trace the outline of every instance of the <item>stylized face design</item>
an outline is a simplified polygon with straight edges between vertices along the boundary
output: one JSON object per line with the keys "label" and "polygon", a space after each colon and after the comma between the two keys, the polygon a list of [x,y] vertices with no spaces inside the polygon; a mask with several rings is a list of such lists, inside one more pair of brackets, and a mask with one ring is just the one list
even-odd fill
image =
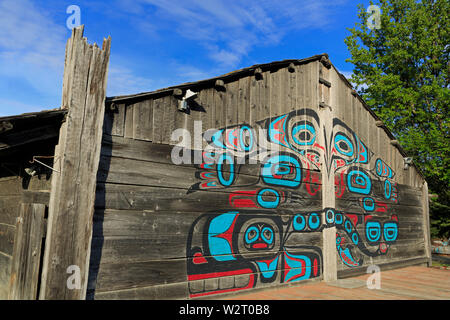
{"label": "stylized face design", "polygon": [[244,234],[244,243],[247,250],[262,250],[269,249],[273,248],[274,240],[275,237],[273,228],[269,225],[259,223],[255,223],[248,227]]}
{"label": "stylized face design", "polygon": [[367,164],[370,160],[372,153],[360,139],[357,134],[341,121],[336,118],[333,121],[333,130],[329,148],[330,152],[329,156],[330,158],[330,164],[335,171],[351,164]]}
{"label": "stylized face design", "polygon": [[[265,283],[277,281],[284,282],[298,281],[320,276],[322,263],[321,252],[320,248],[309,246],[299,246],[296,240],[286,243],[292,235],[300,236],[301,231],[292,228],[292,219],[283,222],[280,216],[273,212],[261,212],[256,214],[252,211],[236,212],[232,211],[215,214],[207,214],[198,218],[193,225],[189,234],[187,250],[187,266],[189,286],[191,297],[213,294],[229,291],[248,289],[260,282]],[[298,214],[309,221],[307,228],[320,229],[319,212],[310,214]],[[239,276],[240,282],[233,281],[224,287],[219,286],[223,282],[217,278],[228,278],[232,276]],[[207,286],[207,283],[216,283],[219,285]]]}
{"label": "stylized face design", "polygon": [[398,236],[398,222],[396,216],[392,216],[390,220],[383,219],[370,216],[365,218],[365,236],[368,245],[373,246],[379,246],[379,252],[382,254],[386,253],[388,246],[395,242]]}
{"label": "stylized face design", "polygon": [[319,119],[316,113],[309,109],[301,109],[278,117],[265,120],[259,123],[262,127],[267,129],[267,138],[268,142],[288,149],[299,157],[304,157],[305,161],[312,166],[318,168],[320,167],[320,152],[325,149],[318,143]]}

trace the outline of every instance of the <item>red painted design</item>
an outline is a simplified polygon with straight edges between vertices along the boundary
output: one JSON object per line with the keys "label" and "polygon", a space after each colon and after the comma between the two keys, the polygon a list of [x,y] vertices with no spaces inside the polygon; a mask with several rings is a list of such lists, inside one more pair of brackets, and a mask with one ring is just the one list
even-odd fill
{"label": "red painted design", "polygon": [[313,272],[314,276],[317,276],[318,272],[318,263],[317,259],[314,259],[313,264]]}
{"label": "red painted design", "polygon": [[356,214],[345,214],[345,216],[351,220],[354,226],[356,226],[357,225],[358,217]]}
{"label": "red painted design", "polygon": [[190,298],[209,295],[236,291],[248,289],[254,287],[255,281],[255,276],[250,268],[246,268],[248,269],[244,269],[222,272],[217,272],[205,274],[192,275],[188,275],[188,281],[202,280],[221,277],[239,275],[245,274],[249,274],[249,281],[247,285],[243,287],[220,290],[216,290],[212,291],[199,293],[195,294],[190,294]]}
{"label": "red painted design", "polygon": [[198,252],[194,254],[193,261],[194,264],[200,264],[207,263],[206,259],[205,258],[202,253]]}
{"label": "red painted design", "polygon": [[230,194],[229,197],[229,204],[234,207],[239,208],[257,208],[258,206],[256,202],[249,198],[249,197],[253,197],[257,194],[257,190],[253,190],[249,191],[239,190],[240,191],[235,191]]}

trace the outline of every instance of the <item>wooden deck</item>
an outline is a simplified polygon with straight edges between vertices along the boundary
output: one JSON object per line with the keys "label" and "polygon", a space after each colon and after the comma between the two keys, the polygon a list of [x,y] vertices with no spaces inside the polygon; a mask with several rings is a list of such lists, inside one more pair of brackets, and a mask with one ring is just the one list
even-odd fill
{"label": "wooden deck", "polygon": [[255,292],[224,297],[224,299],[241,300],[450,300],[450,270],[447,270],[417,266],[409,267],[381,272],[381,289],[368,289],[366,284],[369,274],[363,275],[357,277],[341,280],[336,283],[328,284],[324,282],[311,283],[303,285],[290,286],[282,288],[261,290]]}

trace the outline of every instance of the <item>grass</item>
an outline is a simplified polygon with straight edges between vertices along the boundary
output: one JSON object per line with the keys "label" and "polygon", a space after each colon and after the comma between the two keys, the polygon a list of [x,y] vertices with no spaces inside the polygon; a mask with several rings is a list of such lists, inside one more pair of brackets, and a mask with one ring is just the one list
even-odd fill
{"label": "grass", "polygon": [[450,264],[446,263],[444,263],[436,261],[432,261],[432,266],[435,267],[450,267]]}

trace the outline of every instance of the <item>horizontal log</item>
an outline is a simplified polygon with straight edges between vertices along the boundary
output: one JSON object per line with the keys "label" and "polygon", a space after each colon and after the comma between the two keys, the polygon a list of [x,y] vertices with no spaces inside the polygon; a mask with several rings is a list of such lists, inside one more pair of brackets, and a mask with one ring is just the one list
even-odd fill
{"label": "horizontal log", "polygon": [[[110,264],[101,266],[97,279],[95,291],[97,293],[114,290],[121,290],[133,288],[155,286],[182,282],[186,282],[188,278],[186,271],[186,260],[172,260],[170,261],[157,261],[137,263],[121,264]],[[257,287],[264,287],[264,284],[260,282],[262,275],[261,271],[232,277],[220,277],[210,278],[206,280],[197,280],[191,282],[191,289],[200,282],[205,282],[205,285],[213,290],[219,288],[219,282],[221,278],[225,278],[237,280],[248,278],[252,274],[256,279]],[[265,286],[273,286],[280,285],[281,279],[281,272],[287,269],[280,267],[281,262],[278,262],[278,267],[276,270],[278,280],[268,284]],[[305,268],[305,271],[312,273],[312,268]],[[198,293],[204,291],[198,288]],[[320,264],[317,268],[321,269]]]}
{"label": "horizontal log", "polygon": [[[184,259],[191,256],[186,253],[188,235],[162,234],[157,236],[140,236],[134,238],[130,236],[124,237],[106,237],[104,238],[94,237],[92,241],[92,249],[91,260],[101,264],[108,263],[121,263],[149,261],[156,261],[170,259]],[[300,247],[305,246],[322,246],[321,233],[292,234],[287,243],[291,246],[296,246]],[[272,254],[276,254],[281,249],[278,247],[265,251],[263,255]],[[238,238],[244,239],[245,234],[241,233]],[[205,254],[206,258],[209,255]]]}
{"label": "horizontal log", "polygon": [[104,300],[161,300],[184,299],[188,297],[188,282],[180,282],[182,283],[177,283],[165,285],[154,286],[135,288],[131,288],[124,290],[110,290],[102,292],[96,292],[92,289],[88,289],[87,294],[87,299]]}
{"label": "horizontal log", "polygon": [[[233,189],[229,188],[225,192],[213,191],[199,191],[189,194],[186,189],[139,186],[112,184],[107,183],[97,185],[96,199],[95,208],[135,210],[162,211],[183,212],[188,211],[192,212],[194,211],[205,212],[219,210],[230,210],[234,208],[230,204],[230,195]],[[280,204],[276,209],[279,211],[296,213],[300,208],[308,208],[312,210],[321,210],[322,204],[321,200],[309,197],[305,197],[292,193],[287,196],[286,202]],[[239,188],[235,188],[234,191],[239,190]],[[253,210],[262,210],[256,208]]]}
{"label": "horizontal log", "polygon": [[32,191],[24,190],[22,194],[22,203],[32,203],[43,204],[48,205],[50,197],[50,191]]}
{"label": "horizontal log", "polygon": [[[211,191],[217,191],[226,192],[230,188],[220,187],[216,170],[200,170],[194,167],[180,166],[169,164],[113,157],[109,159],[103,157],[100,163],[97,181],[101,183],[108,183],[159,187],[176,188],[188,190],[195,187],[196,184],[209,182],[199,176],[201,172],[211,172],[212,176],[218,185],[218,188],[211,188]],[[244,165],[234,172],[235,180],[230,190],[235,191],[238,187],[241,190],[253,190],[256,188],[272,187],[261,180],[261,169],[260,165],[254,166],[248,165]],[[278,191],[289,192],[294,192],[300,196],[317,199],[321,199],[320,184],[320,180],[314,183],[310,180],[321,179],[317,173],[307,170],[301,170],[301,183],[298,189],[285,188],[274,186]],[[228,175],[229,169],[220,171]]]}

